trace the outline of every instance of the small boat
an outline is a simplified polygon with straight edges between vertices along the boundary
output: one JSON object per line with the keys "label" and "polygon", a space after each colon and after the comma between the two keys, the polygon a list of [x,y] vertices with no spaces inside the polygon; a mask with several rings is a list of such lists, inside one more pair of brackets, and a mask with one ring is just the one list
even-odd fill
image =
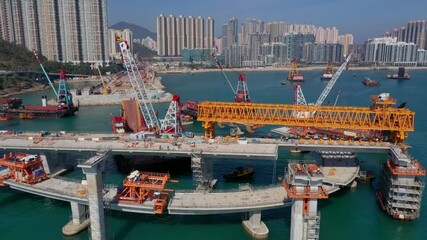
{"label": "small boat", "polygon": [[286,82],[285,81],[281,81],[280,85],[281,84],[282,85],[286,85]]}
{"label": "small boat", "polygon": [[307,153],[311,151],[305,150],[303,151],[301,150],[297,147],[294,148],[296,149],[291,149],[290,152],[293,153]]}
{"label": "small boat", "polygon": [[230,181],[243,180],[247,180],[252,178],[255,172],[253,168],[247,167],[238,167],[231,173],[223,176],[225,180]]}
{"label": "small boat", "polygon": [[374,172],[369,170],[370,171],[360,171],[359,173],[359,177],[358,182],[361,183],[368,183],[372,182],[375,178],[375,174]]}
{"label": "small boat", "polygon": [[366,86],[371,86],[376,87],[380,86],[380,83],[378,81],[370,79],[371,78],[366,78],[361,82]]}

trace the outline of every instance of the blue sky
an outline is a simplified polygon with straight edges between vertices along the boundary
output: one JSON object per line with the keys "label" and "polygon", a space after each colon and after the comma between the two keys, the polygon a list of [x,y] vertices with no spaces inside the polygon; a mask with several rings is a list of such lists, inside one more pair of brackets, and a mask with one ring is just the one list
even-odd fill
{"label": "blue sky", "polygon": [[372,37],[380,37],[384,32],[396,27],[404,26],[409,20],[416,20],[427,19],[427,0],[421,0],[295,0],[180,0],[108,0],[108,24],[112,25],[120,21],[124,21],[145,27],[155,32],[156,24],[156,17],[161,13],[168,15],[201,16],[206,18],[210,15],[215,21],[215,36],[219,36],[222,23],[233,17],[237,17],[240,25],[248,17],[269,21],[284,21],[288,23],[306,23],[326,27],[336,27],[340,30],[339,34],[352,33],[358,43]]}

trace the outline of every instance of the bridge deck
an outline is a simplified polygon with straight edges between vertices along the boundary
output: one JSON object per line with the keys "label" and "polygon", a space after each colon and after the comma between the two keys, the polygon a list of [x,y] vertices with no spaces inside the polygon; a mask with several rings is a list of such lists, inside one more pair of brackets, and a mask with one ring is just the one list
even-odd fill
{"label": "bridge deck", "polygon": [[[257,189],[252,189],[244,191],[216,192],[207,193],[185,192],[176,192],[174,196],[171,200],[168,207],[170,214],[185,215],[199,215],[214,214],[233,213],[278,208],[290,205],[284,188],[279,185]],[[22,191],[41,196],[64,201],[72,201],[87,205],[88,204],[87,187],[76,181],[55,178],[51,178],[42,182],[32,185],[14,181],[15,180],[5,180],[4,182],[12,188]],[[118,203],[114,201],[117,191],[115,187],[107,186],[104,192],[104,200],[109,204],[106,206],[114,210],[140,213],[153,214],[154,200],[148,200],[141,204],[128,204]],[[333,172],[348,183],[354,180],[357,175],[354,171],[353,167],[348,168],[340,167]],[[336,186],[342,185],[340,182],[334,183],[336,179],[325,174],[325,182],[332,184],[324,186],[330,194],[340,189]]]}
{"label": "bridge deck", "polygon": [[118,139],[111,139],[111,135],[104,134],[95,134],[90,137],[86,135],[78,135],[67,137],[47,137],[43,138],[29,137],[12,137],[14,136],[3,137],[0,141],[2,149],[9,150],[35,150],[58,151],[89,151],[94,152],[105,149],[111,149],[111,153],[118,153],[150,155],[173,156],[189,156],[194,153],[198,154],[202,153],[206,157],[248,158],[272,160],[277,160],[278,148],[277,144],[249,144],[227,143],[221,142],[209,143],[199,138],[182,138],[175,142],[170,139],[152,139],[145,142],[141,140],[137,141],[125,137]]}

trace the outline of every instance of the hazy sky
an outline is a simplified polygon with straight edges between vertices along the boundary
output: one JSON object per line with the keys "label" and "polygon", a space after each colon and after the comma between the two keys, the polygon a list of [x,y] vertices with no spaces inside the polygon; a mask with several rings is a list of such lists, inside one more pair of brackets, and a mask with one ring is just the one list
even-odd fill
{"label": "hazy sky", "polygon": [[215,21],[215,37],[220,36],[221,25],[232,17],[237,17],[240,25],[249,17],[267,21],[283,21],[287,23],[304,23],[327,27],[335,27],[339,28],[339,34],[352,33],[358,43],[372,37],[380,37],[384,32],[396,27],[404,26],[409,20],[416,20],[427,19],[427,0],[290,0],[175,0],[108,0],[108,24],[112,25],[120,21],[125,21],[145,27],[154,32],[156,31],[156,17],[160,14],[168,15],[201,16],[205,18],[211,16]]}

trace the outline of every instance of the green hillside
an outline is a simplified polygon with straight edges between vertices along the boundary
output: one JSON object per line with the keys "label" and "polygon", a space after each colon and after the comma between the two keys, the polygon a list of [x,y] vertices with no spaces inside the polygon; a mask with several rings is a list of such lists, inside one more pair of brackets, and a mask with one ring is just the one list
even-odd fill
{"label": "green hillside", "polygon": [[[40,71],[38,64],[35,59],[33,53],[23,46],[17,45],[0,39],[0,70],[7,71],[27,71],[25,70],[34,71]],[[44,62],[47,59],[43,57]]]}

